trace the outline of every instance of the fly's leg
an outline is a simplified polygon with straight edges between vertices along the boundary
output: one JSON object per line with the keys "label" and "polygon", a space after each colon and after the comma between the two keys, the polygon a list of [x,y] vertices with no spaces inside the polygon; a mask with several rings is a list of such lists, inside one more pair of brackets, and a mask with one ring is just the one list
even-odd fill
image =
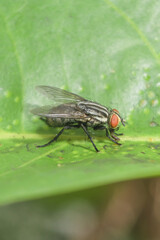
{"label": "fly's leg", "polygon": [[120,141],[120,138],[119,138],[113,134],[110,134],[112,138],[116,140],[116,141]]}
{"label": "fly's leg", "polygon": [[99,152],[99,151],[95,145],[85,126],[82,124],[78,125],[72,126],[66,126],[62,129],[61,130],[52,140],[47,143],[43,145],[39,145],[37,146],[38,148],[43,147],[45,147],[49,145],[53,142],[56,141],[63,132],[65,129],[77,128],[82,127],[84,131],[87,135],[92,143],[96,151]]}
{"label": "fly's leg", "polygon": [[[117,137],[118,136],[122,135],[124,134],[119,134],[115,133],[115,130],[113,129],[108,130],[110,131],[110,133],[111,137],[115,139],[117,141],[121,140]],[[116,135],[116,136],[115,136],[115,135]]]}
{"label": "fly's leg", "polygon": [[[112,132],[111,132],[111,135],[108,129],[106,128],[106,135],[112,142],[116,143],[117,145],[122,145],[116,141],[118,139],[115,139],[115,138],[117,138],[116,136],[112,135]],[[113,136],[111,137],[111,136]],[[112,137],[114,137],[112,138]],[[120,140],[119,138],[118,138]],[[114,138],[114,139],[113,138]],[[115,139],[115,140],[114,140]]]}
{"label": "fly's leg", "polygon": [[116,141],[119,141],[120,139],[116,136],[113,134],[120,135],[124,135],[122,134],[116,134],[114,129],[112,129],[108,130],[105,126],[96,126],[95,125],[94,130],[102,130],[106,129],[106,136],[113,142],[119,145],[122,145]]}
{"label": "fly's leg", "polygon": [[95,145],[92,139],[87,130],[85,126],[81,123],[81,126],[86,134],[90,140],[96,151],[96,152],[100,152],[99,151]]}
{"label": "fly's leg", "polygon": [[96,126],[95,125],[94,130],[103,130],[107,128],[104,126]]}
{"label": "fly's leg", "polygon": [[125,135],[122,133],[114,133],[115,135],[120,136]]}
{"label": "fly's leg", "polygon": [[62,129],[61,130],[52,140],[47,143],[43,145],[38,145],[37,148],[44,147],[48,146],[49,145],[53,142],[57,140],[63,132],[65,129],[77,128],[81,127],[78,125],[74,125],[76,126],[66,126]]}
{"label": "fly's leg", "polygon": [[[107,128],[104,126],[98,125],[93,128],[95,130],[103,130]],[[105,146],[102,148],[106,148],[106,144]]]}
{"label": "fly's leg", "polygon": [[122,133],[116,133],[115,131],[118,131],[119,129],[119,128],[118,126],[114,132],[115,133],[114,134],[118,136],[121,136],[125,134]]}
{"label": "fly's leg", "polygon": [[49,146],[52,142],[56,141],[60,135],[61,135],[66,128],[66,126],[62,129],[61,130],[52,140],[51,140],[47,143],[43,145],[38,145],[37,148]]}
{"label": "fly's leg", "polygon": [[110,135],[114,140],[119,141],[120,140],[117,136],[113,135],[115,134],[115,130],[114,129],[110,129],[110,131],[109,129]]}

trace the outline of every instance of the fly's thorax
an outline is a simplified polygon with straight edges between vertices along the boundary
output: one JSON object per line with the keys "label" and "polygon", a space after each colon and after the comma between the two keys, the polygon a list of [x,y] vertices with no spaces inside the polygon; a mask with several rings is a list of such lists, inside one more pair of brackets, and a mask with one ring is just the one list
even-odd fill
{"label": "fly's thorax", "polygon": [[109,115],[109,111],[107,107],[101,105],[95,102],[87,101],[79,101],[81,102],[77,103],[77,107],[82,111],[91,119],[96,122],[101,123],[107,123]]}

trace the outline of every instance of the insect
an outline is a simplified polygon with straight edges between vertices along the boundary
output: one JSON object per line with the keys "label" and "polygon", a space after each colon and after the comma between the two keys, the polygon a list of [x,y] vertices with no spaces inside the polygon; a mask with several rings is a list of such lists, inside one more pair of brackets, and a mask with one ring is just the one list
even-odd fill
{"label": "insect", "polygon": [[37,86],[36,89],[40,92],[45,95],[53,101],[54,105],[44,106],[37,107],[31,110],[32,113],[39,116],[41,120],[45,121],[45,123],[52,127],[63,127],[57,135],[51,140],[47,143],[36,147],[44,147],[49,145],[53,142],[57,140],[64,130],[68,129],[77,128],[82,128],[90,140],[93,146],[97,152],[99,151],[96,146],[91,137],[88,131],[88,126],[96,130],[105,130],[106,136],[113,142],[119,145],[122,145],[117,141],[121,140],[116,136],[124,134],[119,134],[115,133],[119,128],[119,124],[120,122],[125,126],[124,120],[122,118],[119,113],[117,109],[111,109],[100,104],[86,99],[73,93],[54,87],[49,86],[45,86]]}

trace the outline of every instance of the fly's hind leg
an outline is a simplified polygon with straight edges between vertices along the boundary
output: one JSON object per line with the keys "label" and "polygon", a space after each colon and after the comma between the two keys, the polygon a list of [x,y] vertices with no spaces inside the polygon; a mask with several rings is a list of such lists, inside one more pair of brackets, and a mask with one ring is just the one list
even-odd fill
{"label": "fly's hind leg", "polygon": [[66,126],[62,128],[64,129],[60,129],[62,130],[51,140],[47,143],[43,145],[38,145],[37,148],[49,146],[50,144],[56,141],[57,141],[57,140],[63,132],[65,129],[78,128],[81,126],[79,125],[74,125],[72,126]]}
{"label": "fly's hind leg", "polygon": [[61,128],[61,131],[51,140],[47,143],[43,145],[38,145],[37,148],[49,146],[52,142],[56,141],[66,128],[65,126],[62,130]]}

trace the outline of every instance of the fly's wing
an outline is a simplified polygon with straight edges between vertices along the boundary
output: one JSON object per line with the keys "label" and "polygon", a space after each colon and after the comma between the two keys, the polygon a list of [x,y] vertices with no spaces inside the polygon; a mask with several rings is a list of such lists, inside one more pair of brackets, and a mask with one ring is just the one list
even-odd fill
{"label": "fly's wing", "polygon": [[53,100],[53,104],[58,103],[58,104],[62,103],[63,104],[56,106],[58,107],[48,106],[40,107],[36,108],[31,111],[33,114],[45,117],[60,118],[66,118],[79,119],[83,118],[84,119],[88,119],[93,117],[98,120],[101,121],[101,120],[105,123],[109,113],[107,108],[95,102],[89,101],[77,95],[61,89],[55,87],[45,86],[41,85],[43,86],[37,86],[36,89],[43,94],[49,98]]}
{"label": "fly's wing", "polygon": [[77,95],[61,89],[59,88],[49,86],[45,86],[41,85],[42,86],[37,86],[36,89],[41,93],[46,96],[50,99],[54,101],[54,103],[61,103],[74,102],[83,101],[87,101],[87,100]]}
{"label": "fly's wing", "polygon": [[76,104],[72,104],[74,103],[70,104],[62,104],[56,107],[51,106],[47,106],[37,107],[31,110],[32,113],[36,115],[44,117],[59,118],[77,119],[83,119],[87,118],[86,114],[84,112],[77,109]]}
{"label": "fly's wing", "polygon": [[[53,106],[49,106],[35,107],[37,108],[31,110],[32,113],[36,115],[44,117],[59,118],[67,118],[78,119],[85,118],[86,116],[83,110],[78,109],[76,103],[82,101],[87,101],[87,100],[77,95],[61,89],[55,87],[45,86],[41,85],[43,86],[37,86],[36,89],[43,94],[53,101],[53,105],[58,102],[58,106],[54,107]],[[62,103],[61,105],[59,104]]]}

